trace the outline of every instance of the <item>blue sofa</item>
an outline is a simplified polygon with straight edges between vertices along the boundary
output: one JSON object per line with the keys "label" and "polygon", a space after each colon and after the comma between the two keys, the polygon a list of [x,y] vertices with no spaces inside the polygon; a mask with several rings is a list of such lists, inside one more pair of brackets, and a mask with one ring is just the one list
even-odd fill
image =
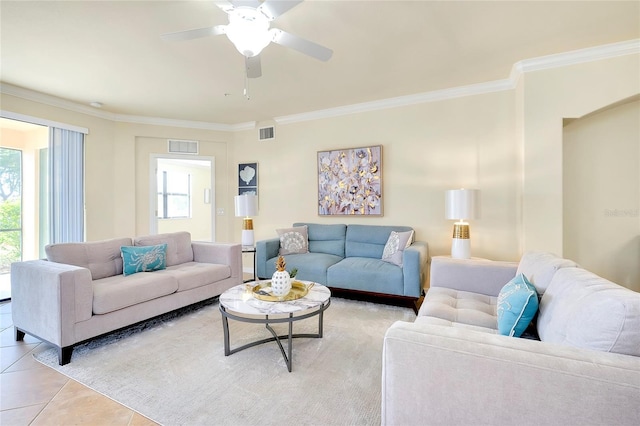
{"label": "blue sofa", "polygon": [[[308,253],[284,255],[288,270],[298,269],[297,278],[322,284],[335,289],[341,289],[413,298],[418,298],[422,295],[423,287],[427,279],[428,269],[427,265],[428,247],[426,242],[414,241],[403,252],[402,267],[381,260],[384,248],[392,231],[400,232],[411,231],[412,228],[404,226],[384,226],[362,225],[295,223],[294,227],[306,225],[308,229]],[[279,254],[280,242],[279,238],[257,241],[256,246],[257,276],[263,278],[270,278],[275,271],[275,263]]]}

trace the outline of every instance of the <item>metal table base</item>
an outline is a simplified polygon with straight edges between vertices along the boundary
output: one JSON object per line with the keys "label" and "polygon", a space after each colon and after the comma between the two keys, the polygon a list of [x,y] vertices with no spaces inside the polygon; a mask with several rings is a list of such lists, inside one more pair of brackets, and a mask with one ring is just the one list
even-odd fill
{"label": "metal table base", "polygon": [[[280,349],[287,366],[289,372],[292,372],[292,344],[294,338],[323,338],[323,313],[330,305],[330,298],[316,309],[306,314],[295,316],[291,313],[285,318],[270,318],[266,314],[264,319],[260,318],[249,318],[236,315],[227,310],[224,306],[220,305],[220,311],[222,315],[222,319],[224,338],[224,347],[225,357],[248,348],[275,341]],[[230,344],[230,337],[228,319],[251,323],[265,324],[266,329],[272,334],[272,337],[263,339],[246,344],[237,348],[231,349]],[[298,334],[293,334],[293,322],[312,317],[317,315],[319,317],[318,324],[318,334],[312,334],[306,333]],[[270,325],[276,323],[288,323],[288,335],[278,335]],[[286,352],[281,341],[286,338],[288,343],[287,351]]]}

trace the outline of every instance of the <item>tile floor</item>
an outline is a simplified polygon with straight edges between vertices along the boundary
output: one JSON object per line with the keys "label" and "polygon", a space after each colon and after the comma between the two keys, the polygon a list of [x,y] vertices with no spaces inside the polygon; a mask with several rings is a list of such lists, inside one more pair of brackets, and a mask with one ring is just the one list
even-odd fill
{"label": "tile floor", "polygon": [[48,345],[28,335],[22,342],[15,342],[11,316],[11,303],[3,302],[0,306],[0,425],[4,426],[17,425],[117,425],[147,426],[156,424],[140,414],[41,364],[33,358],[31,354],[47,349]]}

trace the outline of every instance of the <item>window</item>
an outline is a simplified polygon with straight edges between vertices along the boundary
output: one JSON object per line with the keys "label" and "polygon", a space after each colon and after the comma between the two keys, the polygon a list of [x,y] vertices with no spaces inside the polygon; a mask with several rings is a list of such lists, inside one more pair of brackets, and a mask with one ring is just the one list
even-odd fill
{"label": "window", "polygon": [[22,151],[15,149],[1,147],[0,150],[0,274],[9,272],[11,263],[22,260]]}
{"label": "window", "polygon": [[158,192],[158,218],[162,219],[187,218],[191,218],[191,205],[190,184],[191,178],[190,174],[166,171],[163,171],[157,174],[158,180],[157,184]]}

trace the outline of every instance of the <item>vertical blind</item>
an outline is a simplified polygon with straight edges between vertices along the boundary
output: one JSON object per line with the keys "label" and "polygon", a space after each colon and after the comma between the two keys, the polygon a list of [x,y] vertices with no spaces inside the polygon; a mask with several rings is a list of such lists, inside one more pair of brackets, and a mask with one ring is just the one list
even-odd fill
{"label": "vertical blind", "polygon": [[50,243],[77,242],[84,241],[84,133],[54,127],[50,127],[49,156],[49,169],[50,179],[49,183],[50,205],[49,213],[50,223]]}

